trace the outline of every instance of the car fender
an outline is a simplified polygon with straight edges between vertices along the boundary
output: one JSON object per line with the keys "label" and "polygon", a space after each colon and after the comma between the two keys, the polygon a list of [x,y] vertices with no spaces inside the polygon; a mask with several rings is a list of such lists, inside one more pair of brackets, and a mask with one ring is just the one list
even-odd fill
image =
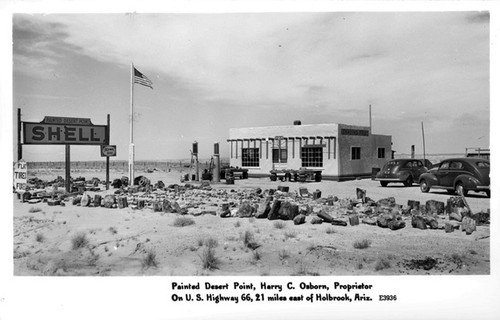
{"label": "car fender", "polygon": [[420,181],[424,179],[427,183],[428,186],[433,186],[438,184],[438,182],[437,178],[434,174],[430,173],[424,173],[422,174],[421,174],[418,181],[419,181],[420,184]]}
{"label": "car fender", "polygon": [[461,182],[466,189],[475,189],[480,185],[480,181],[478,179],[471,175],[467,174],[463,174],[458,176],[457,176],[454,182],[453,186],[455,186],[458,184],[457,183]]}

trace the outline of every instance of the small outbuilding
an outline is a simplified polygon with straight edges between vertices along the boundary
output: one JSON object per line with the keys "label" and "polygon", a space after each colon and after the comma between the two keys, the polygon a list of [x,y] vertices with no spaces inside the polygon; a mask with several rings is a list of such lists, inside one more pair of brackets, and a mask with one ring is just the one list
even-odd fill
{"label": "small outbuilding", "polygon": [[344,180],[367,176],[371,176],[373,172],[382,167],[386,161],[392,158],[392,137],[388,135],[381,135],[371,134],[371,127],[331,123],[327,124],[320,124],[302,125],[300,121],[295,121],[293,125],[283,126],[240,128],[230,128],[229,133],[229,152],[230,166],[248,169],[248,177],[261,177],[270,175],[271,170],[298,170],[302,168],[321,171],[322,179],[333,180]]}

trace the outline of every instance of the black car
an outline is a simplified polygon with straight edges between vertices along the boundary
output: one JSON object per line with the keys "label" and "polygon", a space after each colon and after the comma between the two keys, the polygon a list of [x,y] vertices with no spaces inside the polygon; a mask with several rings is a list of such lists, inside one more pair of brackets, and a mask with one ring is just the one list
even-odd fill
{"label": "black car", "polygon": [[446,189],[451,194],[457,193],[466,196],[469,191],[480,192],[485,192],[488,197],[490,197],[490,161],[482,158],[454,158],[447,159],[439,163],[436,167],[421,175],[419,180],[420,186],[422,192],[428,192],[432,188]]}
{"label": "black car", "polygon": [[417,159],[395,159],[387,162],[382,169],[376,174],[375,180],[380,181],[380,183],[384,188],[390,183],[396,182],[403,183],[407,187],[411,186],[414,182],[418,182],[421,174],[427,171],[427,169],[424,165],[423,160]]}

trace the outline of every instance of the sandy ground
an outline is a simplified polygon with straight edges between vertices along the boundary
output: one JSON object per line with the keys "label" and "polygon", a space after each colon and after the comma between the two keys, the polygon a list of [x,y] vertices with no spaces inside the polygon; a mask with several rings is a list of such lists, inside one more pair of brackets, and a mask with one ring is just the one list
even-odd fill
{"label": "sandy ground", "polygon": [[[294,225],[293,221],[274,222],[266,219],[244,218],[222,218],[210,214],[182,216],[192,220],[193,224],[181,227],[174,225],[180,214],[155,212],[151,209],[112,209],[76,206],[67,201],[65,206],[49,206],[45,203],[32,204],[22,203],[13,194],[14,208],[14,275],[94,275],[115,276],[159,275],[170,276],[215,275],[349,275],[490,274],[490,225],[479,226],[470,236],[459,230],[447,234],[443,229],[423,230],[411,228],[411,218],[405,217],[406,227],[395,231],[365,224],[354,226],[334,226],[330,224],[310,224],[313,215],[307,216],[305,225]],[[394,196],[397,204],[406,205],[408,200],[417,200],[423,203],[431,199],[445,202],[450,197],[445,191],[432,191],[427,194],[421,193],[417,185],[408,188],[395,184],[383,189],[377,182],[368,179],[343,182],[324,181],[316,183],[272,182],[268,179],[235,180],[235,185],[211,184],[212,189],[241,192],[259,187],[263,190],[284,185],[295,191],[304,186],[310,191],[321,190],[323,198],[333,194],[339,198],[355,198],[355,188],[367,189],[367,196],[375,200]],[[137,172],[155,182],[160,180],[167,184],[180,183],[181,172]],[[473,213],[490,208],[490,199],[482,194],[471,194],[467,199]],[[30,175],[49,180],[65,175],[63,171],[47,171],[41,170]],[[71,171],[73,177],[104,178],[104,171]],[[259,245],[254,251],[244,244],[245,234]],[[85,234],[81,248],[73,248],[74,238]],[[353,246],[355,242],[364,240],[370,244],[361,250]],[[202,264],[212,257],[214,269],[205,269]],[[111,179],[121,177],[124,172],[111,172]],[[445,214],[439,217],[440,226],[449,219]],[[197,210],[217,209],[199,204]],[[98,192],[103,195],[115,190]]]}

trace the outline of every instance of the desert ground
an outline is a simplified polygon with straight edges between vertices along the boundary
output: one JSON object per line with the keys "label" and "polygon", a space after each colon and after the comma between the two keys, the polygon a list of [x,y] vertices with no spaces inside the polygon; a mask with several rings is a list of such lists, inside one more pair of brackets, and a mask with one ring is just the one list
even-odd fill
{"label": "desert ground", "polygon": [[[390,184],[385,189],[376,181],[365,179],[342,182],[328,181],[304,183],[273,181],[255,178],[236,180],[234,185],[225,185],[224,181],[201,188],[200,182],[181,182],[179,178],[187,172],[154,170],[154,172],[136,172],[136,176],[143,175],[155,183],[160,180],[166,185],[193,186],[183,192],[163,191],[153,192],[154,196],[165,195],[187,209],[181,214],[154,210],[150,205],[138,210],[129,199],[129,206],[122,208],[86,207],[74,202],[71,196],[62,201],[63,205],[49,206],[47,202],[32,203],[19,201],[17,194],[13,194],[14,210],[13,242],[14,272],[15,276],[136,276],[141,275],[188,276],[253,275],[258,276],[323,275],[484,275],[490,273],[490,227],[488,223],[477,226],[474,232],[467,234],[459,228],[447,233],[442,226],[451,220],[447,214],[434,215],[440,228],[423,230],[412,227],[411,215],[400,215],[406,226],[398,231],[363,223],[363,204],[351,209],[361,217],[359,225],[340,226],[325,222],[318,224],[310,223],[321,210],[336,218],[347,221],[345,203],[356,203],[356,188],[366,189],[366,196],[375,201],[393,196],[396,203],[406,208],[409,199],[419,201],[423,206],[429,199],[445,202],[451,196],[444,191],[434,190],[426,194],[422,193],[417,185],[407,188],[400,184]],[[291,220],[272,220],[249,217],[239,218],[237,212],[243,200],[261,204],[271,188],[275,190],[280,186],[289,186],[289,192],[276,192],[273,196],[294,201],[307,210],[305,223],[297,225]],[[491,201],[483,194],[472,193],[466,198],[472,213],[489,211]],[[51,180],[64,175],[64,170],[41,170],[30,171],[30,177]],[[105,178],[104,170],[71,170],[71,177]],[[311,193],[320,189],[322,198],[314,200],[311,196],[297,197],[299,188],[306,188]],[[112,194],[118,190],[111,187],[108,191],[100,184],[101,191],[87,191],[88,196]],[[227,203],[233,216],[220,218],[221,203]],[[110,180],[124,176],[127,172],[111,171]],[[335,195],[340,200],[326,205],[324,200]]]}

